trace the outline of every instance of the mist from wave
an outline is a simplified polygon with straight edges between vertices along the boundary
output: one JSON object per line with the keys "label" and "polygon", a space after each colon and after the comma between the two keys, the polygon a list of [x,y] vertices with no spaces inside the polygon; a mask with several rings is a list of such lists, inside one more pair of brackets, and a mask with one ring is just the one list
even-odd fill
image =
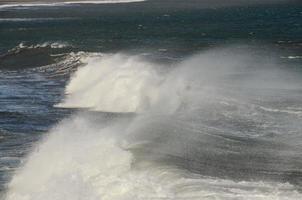
{"label": "mist from wave", "polygon": [[148,61],[141,56],[134,56],[123,54],[82,54],[80,60],[83,64],[72,76],[66,87],[66,96],[58,106],[65,107],[86,108],[86,111],[80,111],[72,117],[64,120],[51,130],[40,144],[33,151],[26,160],[23,168],[18,171],[9,185],[7,193],[7,200],[64,199],[226,199],[301,199],[302,195],[298,192],[301,185],[301,116],[298,112],[301,108],[301,82],[298,73],[275,62],[235,48],[222,48],[200,53],[179,63],[161,64]]}

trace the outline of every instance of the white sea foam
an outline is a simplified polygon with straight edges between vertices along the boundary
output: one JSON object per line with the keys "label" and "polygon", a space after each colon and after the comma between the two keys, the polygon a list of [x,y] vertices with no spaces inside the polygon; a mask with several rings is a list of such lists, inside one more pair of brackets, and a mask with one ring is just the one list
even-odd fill
{"label": "white sea foam", "polygon": [[289,59],[302,59],[302,56],[288,56]]}
{"label": "white sea foam", "polygon": [[[211,177],[191,173],[173,162],[169,163],[167,158],[176,157],[186,163],[191,157],[182,156],[190,152],[184,150],[197,145],[195,150],[210,152],[211,160],[228,150],[237,150],[229,147],[228,144],[238,145],[239,151],[231,155],[247,153],[247,161],[241,166],[260,165],[251,161],[254,155],[244,149],[251,148],[256,151],[251,143],[242,143],[228,136],[236,135],[237,127],[230,132],[226,130],[232,127],[234,120],[236,126],[246,124],[249,128],[253,124],[268,125],[276,123],[273,115],[259,111],[259,106],[250,102],[251,92],[264,88],[272,90],[282,87],[287,88],[278,71],[261,69],[269,67],[248,55],[228,54],[229,50],[215,51],[201,54],[173,66],[165,66],[146,61],[139,56],[80,53],[81,62],[86,64],[73,74],[69,83],[66,87],[66,98],[57,106],[68,107],[85,107],[96,111],[117,112],[135,112],[143,114],[129,117],[114,117],[102,113],[79,113],[56,126],[26,160],[23,167],[16,173],[8,187],[6,200],[71,200],[75,199],[84,200],[126,200],[154,199],[229,200],[299,200],[302,196],[292,184],[266,181],[238,181],[216,177],[221,171]],[[217,121],[220,126],[225,116],[226,120],[222,133],[210,135],[214,129],[220,131],[219,127],[210,125]],[[194,118],[204,118],[209,126],[199,131],[200,122]],[[276,149],[278,155],[287,155],[285,166],[289,167],[289,152]],[[276,98],[260,92],[256,96],[266,101]],[[267,154],[257,151],[256,155],[260,154],[260,160],[265,160]],[[246,157],[242,155],[236,164],[240,165]],[[197,151],[193,158],[207,160],[199,155]],[[243,127],[241,138],[247,134]],[[251,62],[257,67],[260,66],[257,73]],[[162,156],[165,162],[155,159]],[[226,140],[218,140],[227,134]],[[270,147],[266,146],[260,150],[264,151]],[[269,163],[269,170],[275,168]],[[152,148],[157,149],[154,155]],[[270,150],[267,156],[272,156]],[[268,144],[267,137],[264,144]],[[221,145],[227,149],[220,149]],[[289,120],[298,120],[294,117]],[[188,141],[193,143],[182,144]],[[202,141],[207,138],[211,140]],[[268,172],[265,167],[263,171]]]}
{"label": "white sea foam", "polygon": [[87,4],[105,4],[124,3],[128,3],[141,2],[146,0],[96,0],[94,1],[70,1],[58,2],[40,3],[16,3],[0,5],[0,9],[7,8],[25,8],[36,7],[55,6],[64,6],[68,5]]}
{"label": "white sea foam", "polygon": [[302,59],[302,56],[281,56],[281,58],[286,59]]}
{"label": "white sea foam", "polygon": [[[282,72],[272,66],[275,64],[261,63],[256,63],[253,68],[248,66],[251,58],[245,55],[238,56],[234,59],[223,52],[215,51],[199,55],[187,60],[172,67],[166,66],[162,66],[148,62],[138,56],[130,56],[119,54],[112,55],[108,54],[97,55],[99,54],[82,54],[80,61],[86,64],[74,74],[66,88],[66,99],[56,106],[61,107],[74,107],[89,108],[93,110],[109,112],[140,112],[160,110],[168,113],[173,112],[187,105],[191,106],[196,102],[204,101],[205,98],[216,98],[220,96],[220,90],[225,91],[232,91],[236,88],[257,89],[266,90],[283,89],[290,89],[299,88],[299,84],[291,83],[285,78],[279,77]],[[215,54],[219,54],[224,60],[225,65],[219,60],[214,60]],[[236,77],[245,76],[244,80],[237,80],[231,77]],[[258,66],[263,65],[263,67],[254,70],[252,69]],[[260,95],[266,95],[264,91]],[[293,82],[296,80],[292,78]]]}
{"label": "white sea foam", "polygon": [[68,96],[65,101],[56,106],[65,107],[82,107],[91,108],[97,110],[112,112],[135,112],[139,111],[150,104],[154,104],[157,100],[158,90],[163,79],[153,67],[152,64],[142,61],[137,57],[129,57],[121,55],[104,55],[100,57],[87,57],[82,59],[82,62],[87,63],[87,66],[80,68],[76,73],[67,87],[66,92]]}
{"label": "white sea foam", "polygon": [[296,115],[299,117],[301,117],[302,115],[302,111],[298,110],[299,111],[295,110],[286,110],[280,109],[282,110],[278,109],[268,108],[267,107],[259,106],[259,108],[269,112],[284,113]]}
{"label": "white sea foam", "polygon": [[2,18],[1,17],[0,22],[21,22],[32,21],[35,19],[31,18]]}
{"label": "white sea foam", "polygon": [[44,48],[49,47],[47,48],[57,49],[66,48],[71,46],[71,45],[65,42],[46,42],[38,44],[26,44],[22,42],[21,43],[17,45],[17,46],[10,50],[8,51],[11,52],[12,52],[23,49],[29,49]]}
{"label": "white sea foam", "polygon": [[[1,17],[0,22],[24,22],[39,21],[39,22],[44,21],[49,21],[64,20],[73,20],[78,18],[74,18],[66,17],[64,18],[2,18]],[[1,9],[1,5],[0,7]]]}
{"label": "white sea foam", "polygon": [[[110,54],[104,54],[100,55],[96,54],[83,54],[80,61],[86,65],[78,69],[71,79],[66,88],[66,97],[63,102],[55,106],[59,107],[76,108],[88,108],[97,111],[125,113],[145,112],[148,111],[172,113],[190,102],[186,102],[186,95],[192,95],[194,85],[200,87],[203,80],[198,83],[190,81],[195,72],[200,75],[203,76],[198,70],[195,64],[192,68],[191,63],[184,63],[178,66],[174,66],[173,71],[166,66],[162,66],[148,62],[138,56],[130,56],[119,54],[112,55]],[[199,93],[208,88],[204,87],[202,91],[198,91],[199,88],[194,88],[194,95],[203,95]],[[189,66],[188,74],[184,69]]]}
{"label": "white sea foam", "polygon": [[127,127],[136,125],[119,122],[103,127],[98,123],[93,123],[84,116],[77,116],[64,121],[51,131],[50,135],[36,149],[30,156],[24,167],[15,176],[9,186],[6,200],[72,200],[76,199],[83,200],[114,200],[165,199],[184,199],[193,200],[202,199],[209,200],[214,199],[223,200],[230,199],[253,200],[297,200],[302,198],[301,194],[296,191],[292,185],[287,184],[264,182],[236,182],[228,180],[207,177],[191,174],[176,167],[157,164],[150,162],[137,162],[130,151],[126,150],[129,145],[123,138],[127,133]]}

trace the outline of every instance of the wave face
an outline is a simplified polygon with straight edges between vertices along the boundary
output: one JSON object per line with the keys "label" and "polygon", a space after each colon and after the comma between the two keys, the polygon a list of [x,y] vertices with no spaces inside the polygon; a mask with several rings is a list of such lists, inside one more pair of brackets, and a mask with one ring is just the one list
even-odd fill
{"label": "wave face", "polygon": [[[0,56],[0,69],[7,70],[15,70],[19,69],[32,68],[48,65],[54,64],[62,60],[64,60],[67,54],[69,54],[65,52],[69,50],[73,47],[67,43],[61,42],[43,42],[45,43],[38,44],[32,45],[34,44],[29,44],[21,43]],[[35,60],[31,59],[35,56]]]}
{"label": "wave face", "polygon": [[23,167],[14,177],[9,185],[6,200],[65,199],[187,199],[301,199],[302,195],[298,192],[301,186],[301,128],[302,106],[300,89],[302,83],[296,72],[253,54],[232,48],[216,49],[196,55],[181,62],[168,65],[159,64],[147,61],[143,57],[118,54],[86,54],[81,56],[81,62],[86,64],[74,72],[66,88],[66,98],[56,106],[65,107],[87,108],[70,118],[64,120],[50,131],[48,135],[27,159]]}

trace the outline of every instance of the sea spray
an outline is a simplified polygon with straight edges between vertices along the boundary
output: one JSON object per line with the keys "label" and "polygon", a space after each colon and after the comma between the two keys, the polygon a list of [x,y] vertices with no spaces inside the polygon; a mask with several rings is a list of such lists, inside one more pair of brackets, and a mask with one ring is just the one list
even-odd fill
{"label": "sea spray", "polygon": [[202,53],[172,66],[159,65],[145,60],[139,56],[115,55],[84,56],[81,61],[86,64],[73,74],[69,83],[66,87],[66,98],[57,106],[89,108],[90,111],[79,112],[72,117],[64,120],[50,131],[48,135],[26,160],[23,168],[18,171],[9,185],[7,200],[64,199],[179,199],[302,199],[298,190],[300,178],[299,170],[301,166],[299,159],[300,119],[294,112],[280,112],[285,110],[290,111],[292,102],[297,106],[301,101],[298,94],[292,96],[301,85],[301,81],[296,78],[295,74],[280,68],[276,63],[251,56],[249,52],[239,54],[233,49],[218,49]]}
{"label": "sea spray", "polygon": [[81,113],[69,119],[64,120],[56,127],[51,130],[49,134],[28,158],[24,167],[19,170],[11,182],[6,200],[35,200],[44,199],[48,200],[95,199],[113,200],[132,199],[211,199],[228,199],[238,198],[255,200],[260,199],[274,200],[281,199],[300,199],[301,196],[292,185],[270,182],[250,182],[246,181],[236,182],[229,180],[199,175],[169,164],[154,162],[146,155],[145,159],[134,158],[135,150],[147,144],[129,143],[128,136],[134,132],[133,126],[143,126],[140,120],[126,119],[99,113],[97,117],[87,113]]}

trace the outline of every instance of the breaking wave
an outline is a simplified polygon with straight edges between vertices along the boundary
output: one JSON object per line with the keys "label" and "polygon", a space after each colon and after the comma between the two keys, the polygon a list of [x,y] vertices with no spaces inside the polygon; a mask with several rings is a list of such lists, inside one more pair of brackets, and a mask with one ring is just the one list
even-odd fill
{"label": "breaking wave", "polygon": [[23,166],[8,185],[7,200],[64,199],[186,199],[249,199],[254,200],[301,199],[300,187],[302,174],[301,169],[301,116],[295,113],[301,106],[301,82],[296,73],[269,60],[229,48],[205,52],[175,64],[163,65],[147,61],[143,57],[119,54],[82,54],[80,61],[85,64],[74,73],[66,87],[66,97],[58,106],[65,107],[88,108],[55,126],[28,158]]}

